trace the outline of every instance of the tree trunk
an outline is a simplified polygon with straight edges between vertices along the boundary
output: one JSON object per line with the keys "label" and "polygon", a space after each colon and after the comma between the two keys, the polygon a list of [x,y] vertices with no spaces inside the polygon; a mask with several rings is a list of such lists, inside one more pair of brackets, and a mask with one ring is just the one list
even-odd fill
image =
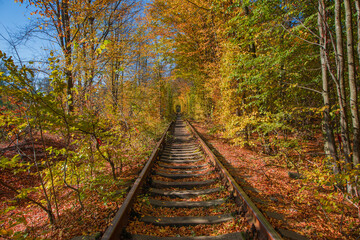
{"label": "tree trunk", "polygon": [[67,100],[68,108],[69,112],[72,112],[74,107],[73,102],[73,94],[72,90],[74,85],[73,84],[72,66],[72,62],[71,55],[72,55],[71,36],[70,20],[69,11],[69,0],[63,0],[62,3],[62,22],[63,26],[62,26],[64,34],[64,43],[63,48],[65,59],[65,73],[67,84]]}
{"label": "tree trunk", "polygon": [[[51,189],[53,195],[57,217],[59,219],[60,217],[58,204],[55,187],[54,179],[54,175],[52,169],[51,163],[49,159],[48,153],[47,153],[45,141],[43,133],[43,128],[41,124],[41,120],[40,122],[39,120],[38,125],[40,132],[40,134],[43,150],[45,154],[45,157],[46,165],[48,169],[50,177]],[[37,111],[37,118],[40,119],[39,113]],[[51,217],[49,214],[49,218]]]}
{"label": "tree trunk", "polygon": [[71,189],[75,192],[76,192],[81,209],[84,209],[84,205],[83,205],[81,197],[81,193],[79,189],[74,187],[68,183],[66,179],[67,179],[67,167],[68,155],[66,154],[64,163],[63,168],[63,181],[66,186]]}
{"label": "tree trunk", "polygon": [[[105,156],[105,155],[100,149],[100,145],[97,141],[96,146],[96,148],[103,159],[104,159],[110,164],[112,172],[113,178],[116,182],[117,179],[116,174],[116,170],[115,161],[114,163],[111,159],[111,156],[109,152],[107,150],[107,155],[109,156]],[[96,136],[95,138],[97,139]]]}
{"label": "tree trunk", "polygon": [[[360,0],[355,0],[355,3],[357,15],[357,33],[358,41],[357,48],[358,56],[360,56]],[[360,62],[360,57],[359,60]]]}
{"label": "tree trunk", "polygon": [[354,52],[353,28],[352,19],[352,9],[351,5],[350,0],[344,0],[346,18],[345,19],[346,27],[347,49],[348,71],[349,84],[350,92],[350,106],[352,119],[353,131],[353,164],[354,166],[359,163],[360,139],[360,128],[358,106],[358,101],[356,77],[355,67]]}
{"label": "tree trunk", "polygon": [[326,12],[324,0],[319,0],[318,17],[318,25],[320,36],[320,55],[322,75],[322,85],[323,89],[322,94],[325,108],[323,112],[323,129],[325,137],[325,150],[326,154],[332,157],[333,171],[335,174],[339,173],[339,168],[337,163],[338,161],[338,157],[335,145],[333,130],[331,122],[330,111],[330,99],[328,78],[326,61],[327,41],[327,36],[325,26],[326,16]]}
{"label": "tree trunk", "polygon": [[112,170],[113,180],[117,181],[115,180],[117,180],[116,174],[116,170],[114,162],[113,163],[110,159],[110,161],[108,161],[110,165]]}
{"label": "tree trunk", "polygon": [[343,145],[343,150],[346,162],[349,163],[351,162],[351,146],[349,136],[348,123],[347,110],[346,95],[344,79],[344,58],[343,43],[343,39],[341,21],[341,0],[335,0],[335,19],[336,41],[336,52],[335,50],[336,56],[337,80],[335,80],[340,110],[340,118],[341,138]]}
{"label": "tree trunk", "polygon": [[111,85],[112,101],[113,99],[112,106],[112,110],[114,115],[116,115],[118,111],[118,107],[119,89],[119,73],[117,72],[118,66],[118,62],[115,60],[113,60],[111,66]]}
{"label": "tree trunk", "polygon": [[[30,139],[31,139],[33,154],[33,159],[37,174],[40,181],[41,187],[43,191],[45,200],[46,200],[47,205],[47,209],[43,208],[47,213],[49,218],[50,223],[53,224],[55,223],[55,219],[54,215],[52,211],[52,206],[50,198],[47,192],[46,185],[46,183],[43,177],[39,168],[39,165],[37,161],[35,147],[35,141],[33,133],[33,129],[30,123],[29,118],[25,112],[26,119],[29,127]],[[41,208],[41,205],[37,205],[40,206]]]}
{"label": "tree trunk", "polygon": [[[46,207],[40,202],[36,201],[31,198],[27,196],[24,197],[24,198],[29,201],[40,207],[42,209],[47,213],[49,220],[52,225],[55,223],[55,217],[51,209],[50,207],[50,209]],[[1,185],[7,188],[17,194],[21,194],[20,193],[18,190],[11,186],[7,184],[0,179],[0,185]]]}
{"label": "tree trunk", "polygon": [[[253,42],[249,44],[249,50],[252,54],[253,58],[256,58],[256,47],[254,42]],[[248,6],[244,6],[245,15],[248,16],[250,15],[250,11]]]}

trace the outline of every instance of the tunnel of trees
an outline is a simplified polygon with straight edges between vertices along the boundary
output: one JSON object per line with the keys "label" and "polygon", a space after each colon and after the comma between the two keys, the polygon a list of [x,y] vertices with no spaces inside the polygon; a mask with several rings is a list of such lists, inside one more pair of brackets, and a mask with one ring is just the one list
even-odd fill
{"label": "tunnel of trees", "polygon": [[[166,125],[179,113],[192,121],[212,123],[209,132],[219,134],[231,144],[240,148],[255,149],[286,163],[287,167],[304,177],[303,181],[332,187],[327,198],[318,197],[325,211],[343,211],[338,199],[353,206],[359,214],[360,128],[359,116],[360,16],[360,0],[286,0],[155,0],[151,1],[129,0],[17,0],[34,10],[32,18],[37,19],[17,36],[24,41],[28,38],[44,39],[52,43],[52,49],[44,50],[43,57],[29,60],[22,59],[13,41],[10,53],[0,52],[0,136],[1,140],[0,167],[3,174],[0,180],[0,187],[10,193],[13,202],[27,201],[43,211],[51,224],[59,224],[69,220],[62,215],[72,207],[66,205],[62,192],[74,196],[73,206],[91,210],[92,198],[95,194],[104,208],[117,209],[115,202],[122,198],[128,182],[131,175],[138,173]],[[317,140],[324,146],[311,160],[304,160],[303,143]],[[351,231],[359,226],[358,217],[339,228]],[[2,204],[4,215],[16,210],[16,203],[10,202]],[[26,224],[27,218],[18,211],[11,224]],[[2,230],[1,234],[19,238],[27,232]],[[25,180],[16,180],[19,175],[27,176]],[[99,190],[99,185],[108,186]]]}

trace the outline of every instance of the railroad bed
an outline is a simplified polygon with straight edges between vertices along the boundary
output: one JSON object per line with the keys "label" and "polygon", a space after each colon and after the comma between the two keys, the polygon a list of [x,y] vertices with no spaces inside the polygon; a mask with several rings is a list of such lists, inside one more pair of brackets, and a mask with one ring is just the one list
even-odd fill
{"label": "railroad bed", "polygon": [[111,225],[105,233],[102,239],[125,239],[148,240],[159,239],[170,240],[197,239],[201,240],[242,239],[281,239],[264,217],[212,153],[193,128],[184,121],[179,118],[166,130],[172,133],[171,138],[166,131],[154,151],[114,219]]}

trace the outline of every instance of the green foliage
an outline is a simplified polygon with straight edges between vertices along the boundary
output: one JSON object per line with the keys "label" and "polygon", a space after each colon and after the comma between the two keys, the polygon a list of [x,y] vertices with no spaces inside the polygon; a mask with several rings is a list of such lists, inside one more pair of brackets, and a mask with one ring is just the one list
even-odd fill
{"label": "green foliage", "polygon": [[[57,210],[59,202],[58,196],[66,186],[74,192],[74,197],[81,207],[87,199],[92,197],[91,192],[95,192],[104,203],[121,198],[123,193],[111,187],[114,183],[114,179],[121,177],[125,168],[142,167],[138,163],[146,159],[154,141],[161,133],[166,123],[156,114],[156,98],[151,98],[151,92],[146,92],[149,88],[146,83],[136,86],[123,83],[123,91],[131,96],[129,101],[123,103],[122,110],[113,112],[109,110],[114,106],[103,98],[100,103],[88,102],[86,106],[77,107],[71,112],[68,108],[68,98],[66,90],[66,77],[58,57],[52,52],[49,61],[49,78],[51,87],[49,92],[44,92],[34,87],[32,80],[34,76],[33,72],[25,66],[18,68],[11,59],[0,51],[0,55],[7,73],[1,75],[0,95],[7,101],[8,105],[1,114],[0,128],[4,134],[6,140],[20,139],[25,137],[34,144],[41,144],[46,151],[45,157],[37,158],[29,157],[22,159],[19,154],[9,158],[1,156],[0,163],[0,168],[10,170],[14,175],[27,171],[39,177],[41,185],[27,188],[14,188],[18,199],[30,199],[35,203],[52,214],[53,209]],[[101,55],[112,43],[106,39],[99,48]],[[55,137],[58,145],[47,145],[45,137]],[[7,232],[6,234],[15,239],[27,238],[19,233]],[[163,90],[164,96],[171,99],[171,89],[167,84]],[[167,119],[171,118],[172,113],[169,106],[164,106],[167,111],[165,115]],[[82,95],[75,86],[73,87],[75,97]],[[148,96],[148,104],[142,104]],[[129,110],[130,114],[125,115],[123,111]],[[112,171],[108,172],[110,164]],[[155,112],[150,116],[148,112]],[[97,94],[101,94],[101,88]],[[116,182],[121,183],[121,179]]]}
{"label": "green foliage", "polygon": [[313,192],[316,201],[318,201],[318,208],[329,213],[332,212],[339,212],[344,213],[346,206],[339,203],[338,199],[340,198],[344,200],[350,197],[351,201],[355,204],[359,204],[360,198],[358,197],[351,197],[351,193],[342,191],[342,189],[346,189],[349,185],[355,186],[358,177],[360,172],[356,169],[345,172],[338,174],[333,174],[332,170],[327,165],[327,160],[325,159],[320,166],[318,165],[310,171],[304,171],[304,184],[299,195],[299,199],[301,202],[301,192],[304,191],[309,190]]}

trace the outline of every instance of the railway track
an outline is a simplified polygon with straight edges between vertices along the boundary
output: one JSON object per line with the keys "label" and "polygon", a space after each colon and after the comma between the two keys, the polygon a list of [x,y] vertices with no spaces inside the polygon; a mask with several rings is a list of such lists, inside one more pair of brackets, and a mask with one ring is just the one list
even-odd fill
{"label": "railway track", "polygon": [[102,237],[103,240],[120,239],[151,240],[155,239],[174,240],[192,239],[197,240],[254,239],[282,239],[243,191],[190,124],[179,118],[168,127],[133,186],[110,226]]}

